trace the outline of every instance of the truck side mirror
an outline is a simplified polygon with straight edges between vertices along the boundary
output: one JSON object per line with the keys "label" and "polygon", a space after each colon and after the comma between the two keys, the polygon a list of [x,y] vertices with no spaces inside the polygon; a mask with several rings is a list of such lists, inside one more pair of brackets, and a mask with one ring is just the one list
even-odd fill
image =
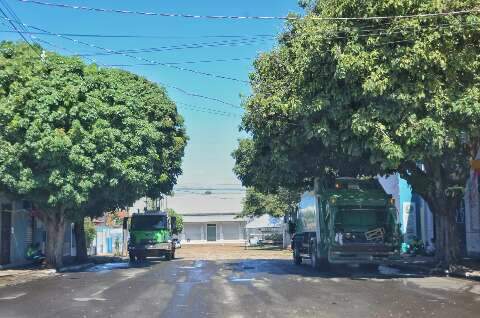
{"label": "truck side mirror", "polygon": [[295,232],[295,223],[291,221],[289,221],[288,224],[288,230],[289,234],[294,234]]}
{"label": "truck side mirror", "polygon": [[173,234],[178,234],[177,227],[177,221],[176,217],[172,216],[171,219],[171,230]]}
{"label": "truck side mirror", "polygon": [[129,219],[128,217],[124,217],[123,220],[123,229],[126,230],[128,229],[128,219]]}

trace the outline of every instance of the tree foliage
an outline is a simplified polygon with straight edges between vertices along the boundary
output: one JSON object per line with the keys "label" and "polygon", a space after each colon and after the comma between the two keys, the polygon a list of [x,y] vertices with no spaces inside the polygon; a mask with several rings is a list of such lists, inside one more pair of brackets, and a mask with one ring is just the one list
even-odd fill
{"label": "tree foliage", "polygon": [[281,188],[275,193],[270,193],[266,194],[258,191],[253,188],[248,188],[246,194],[243,204],[243,210],[239,217],[258,217],[267,214],[276,217],[282,217],[289,214],[296,208],[296,204],[298,203],[300,195],[296,191],[291,191]]}
{"label": "tree foliage", "polygon": [[85,218],[84,221],[84,225],[86,240],[86,244],[87,248],[91,246],[96,236],[96,229],[94,224],[91,218]]}
{"label": "tree foliage", "polygon": [[42,217],[47,224],[49,237],[47,251],[47,257],[52,265],[60,265],[63,239],[61,233],[66,219],[73,219],[92,210],[99,211],[107,207],[125,206],[145,195],[154,196],[171,191],[181,170],[181,160],[187,140],[182,119],[163,88],[136,75],[116,69],[103,69],[93,65],[85,65],[79,58],[63,57],[53,53],[46,53],[44,58],[39,59],[28,45],[2,42],[0,46],[0,149],[0,189],[32,201],[42,212]]}
{"label": "tree foliage", "polygon": [[[249,185],[270,186],[297,183],[332,170],[342,175],[352,175],[397,172],[408,181],[415,191],[423,196],[437,216],[437,243],[440,257],[452,262],[458,255],[454,216],[470,173],[469,161],[478,154],[480,137],[480,57],[478,50],[480,40],[479,15],[471,14],[383,20],[320,20],[316,17],[330,18],[408,15],[465,10],[479,6],[476,0],[429,1],[373,1],[323,0],[304,2],[307,12],[305,18],[289,21],[277,47],[270,52],[262,54],[255,62],[255,71],[251,76],[253,93],[246,102],[247,111],[241,127],[252,135],[251,141],[242,141],[235,155],[237,163],[235,170],[241,179]],[[248,167],[261,167],[253,173]]]}
{"label": "tree foliage", "polygon": [[183,221],[183,216],[178,213],[173,209],[168,207],[167,212],[170,217],[176,217],[176,224],[178,233],[182,233],[183,231],[184,226]]}

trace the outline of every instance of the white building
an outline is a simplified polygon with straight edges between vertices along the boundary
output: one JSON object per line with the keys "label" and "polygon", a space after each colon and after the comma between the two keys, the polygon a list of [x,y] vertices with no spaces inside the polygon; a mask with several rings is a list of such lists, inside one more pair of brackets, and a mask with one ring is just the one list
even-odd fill
{"label": "white building", "polygon": [[466,251],[468,256],[475,257],[480,257],[480,170],[471,170],[471,176],[467,184],[464,200],[463,216],[465,225],[465,231]]}
{"label": "white building", "polygon": [[171,208],[183,216],[184,227],[183,231],[180,235],[180,239],[184,242],[189,243],[203,243],[207,242],[230,243],[243,243],[246,237],[245,232],[246,219],[236,217],[242,210],[242,203],[245,196],[244,188],[235,188],[215,189],[181,188],[177,189],[174,195],[167,198],[165,204],[169,208]]}

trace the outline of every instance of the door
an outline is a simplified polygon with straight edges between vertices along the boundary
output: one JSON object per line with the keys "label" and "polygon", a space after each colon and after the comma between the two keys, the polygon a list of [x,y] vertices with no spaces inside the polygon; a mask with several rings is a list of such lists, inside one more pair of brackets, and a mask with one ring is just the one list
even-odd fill
{"label": "door", "polygon": [[0,237],[0,265],[5,265],[10,263],[10,255],[11,233],[11,227],[12,215],[10,211],[12,207],[10,204],[5,204],[1,206],[0,215],[1,220]]}
{"label": "door", "polygon": [[216,224],[207,224],[207,241],[216,241]]}

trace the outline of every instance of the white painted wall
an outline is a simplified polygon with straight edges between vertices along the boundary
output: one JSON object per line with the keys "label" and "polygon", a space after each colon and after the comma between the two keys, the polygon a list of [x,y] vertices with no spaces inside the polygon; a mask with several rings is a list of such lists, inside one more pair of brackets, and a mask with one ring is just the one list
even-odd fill
{"label": "white painted wall", "polygon": [[467,184],[467,189],[465,195],[465,218],[466,236],[466,240],[467,254],[470,256],[480,256],[480,195],[478,190],[479,184],[478,186],[479,173],[472,171],[471,176]]}

